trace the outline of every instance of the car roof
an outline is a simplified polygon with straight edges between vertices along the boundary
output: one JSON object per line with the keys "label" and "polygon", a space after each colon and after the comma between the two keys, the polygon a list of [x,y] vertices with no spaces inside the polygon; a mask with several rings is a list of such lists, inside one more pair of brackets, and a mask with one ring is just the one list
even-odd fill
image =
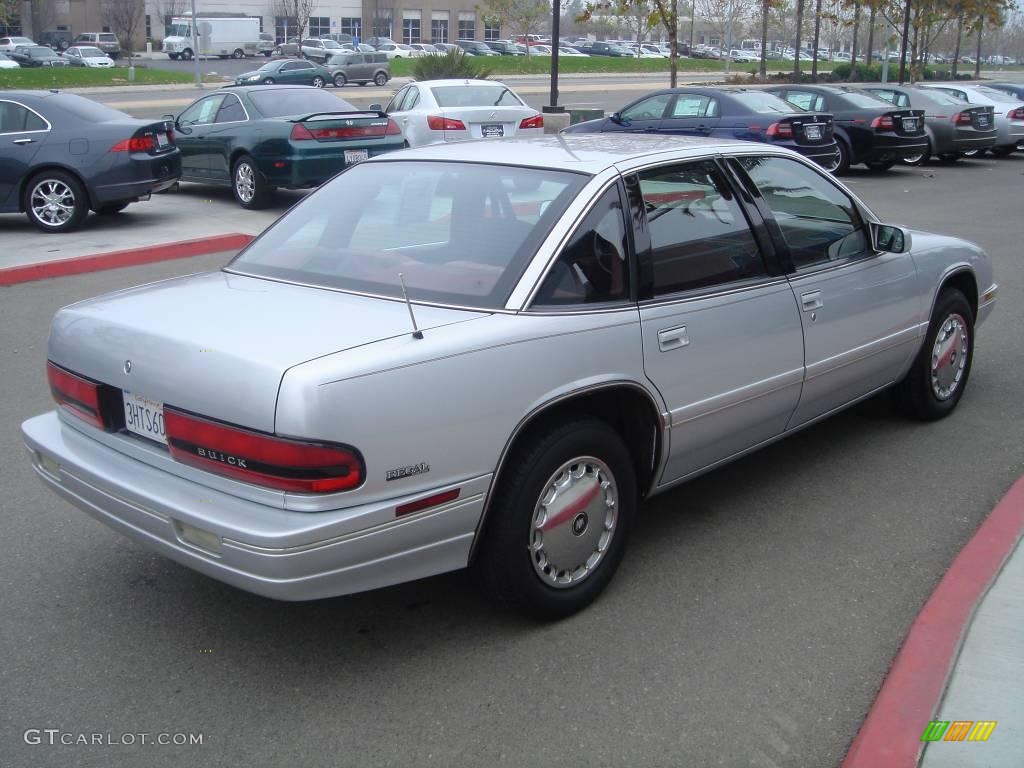
{"label": "car roof", "polygon": [[415,81],[417,85],[427,86],[431,87],[436,86],[482,85],[490,85],[512,89],[508,86],[500,81],[494,80],[466,79],[434,79],[436,80]]}
{"label": "car roof", "polygon": [[716,151],[749,146],[749,142],[735,140],[661,135],[567,134],[556,134],[529,138],[504,139],[499,141],[472,141],[437,144],[376,156],[367,162],[383,162],[407,160],[430,160],[532,166],[596,174],[626,160],[674,152],[682,159],[691,156],[705,156]]}

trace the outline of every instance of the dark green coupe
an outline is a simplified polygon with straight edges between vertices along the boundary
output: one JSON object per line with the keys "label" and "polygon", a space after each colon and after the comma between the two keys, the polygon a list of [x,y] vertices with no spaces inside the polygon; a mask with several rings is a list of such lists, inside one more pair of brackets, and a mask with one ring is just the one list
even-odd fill
{"label": "dark green coupe", "polygon": [[238,204],[250,210],[265,207],[276,187],[306,188],[320,185],[350,165],[404,146],[400,127],[383,113],[356,109],[344,100],[316,88],[297,86],[228,87],[195,101],[175,119],[176,143],[182,158],[182,181],[231,186]]}
{"label": "dark green coupe", "polygon": [[331,82],[331,74],[328,70],[316,63],[303,59],[281,59],[268,62],[256,70],[238,75],[235,80],[235,85],[254,85],[291,84],[310,85],[321,88]]}

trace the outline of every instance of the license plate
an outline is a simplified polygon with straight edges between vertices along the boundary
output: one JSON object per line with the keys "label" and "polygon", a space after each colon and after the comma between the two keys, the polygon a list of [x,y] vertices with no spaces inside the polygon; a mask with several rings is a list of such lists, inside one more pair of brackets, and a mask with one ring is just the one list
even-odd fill
{"label": "license plate", "polygon": [[352,164],[367,160],[368,158],[368,150],[364,149],[357,150],[345,150],[344,154],[345,164]]}
{"label": "license plate", "polygon": [[820,139],[822,135],[821,131],[821,127],[817,125],[806,125],[804,131],[805,129],[805,134],[808,139],[816,140]]}
{"label": "license plate", "polygon": [[164,407],[162,402],[156,401],[137,394],[124,391],[123,398],[126,428],[131,432],[166,445],[167,441],[164,423]]}
{"label": "license plate", "polygon": [[979,127],[987,127],[989,123],[988,117],[980,114],[977,118],[977,123]]}
{"label": "license plate", "polygon": [[915,131],[917,128],[917,122],[916,118],[903,118],[902,122],[904,131]]}
{"label": "license plate", "polygon": [[481,128],[482,137],[487,138],[500,137],[504,137],[504,129],[503,125],[482,125]]}
{"label": "license plate", "polygon": [[163,148],[167,146],[168,142],[166,134],[158,132],[156,135],[157,144],[159,148]]}

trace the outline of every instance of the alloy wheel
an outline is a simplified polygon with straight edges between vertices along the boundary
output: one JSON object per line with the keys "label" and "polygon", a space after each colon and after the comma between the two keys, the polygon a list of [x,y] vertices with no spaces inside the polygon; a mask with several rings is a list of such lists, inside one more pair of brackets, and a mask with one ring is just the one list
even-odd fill
{"label": "alloy wheel", "polygon": [[254,199],[256,188],[256,183],[253,168],[246,161],[238,164],[235,173],[235,184],[236,192],[240,200],[245,203],[250,203]]}
{"label": "alloy wheel", "polygon": [[44,179],[33,187],[29,199],[30,206],[36,219],[46,226],[56,228],[65,224],[74,216],[76,202],[74,192],[68,185],[61,181],[52,179]]}

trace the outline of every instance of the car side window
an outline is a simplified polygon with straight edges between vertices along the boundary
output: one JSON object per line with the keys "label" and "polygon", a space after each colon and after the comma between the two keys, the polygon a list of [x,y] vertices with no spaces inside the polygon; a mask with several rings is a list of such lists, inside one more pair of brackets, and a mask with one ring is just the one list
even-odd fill
{"label": "car side window", "polygon": [[420,94],[418,88],[410,86],[408,94],[404,100],[400,111],[408,111],[414,109],[420,101]]}
{"label": "car side window", "polygon": [[674,118],[713,117],[717,115],[717,102],[710,97],[697,94],[681,94],[677,97],[669,116]]}
{"label": "car side window", "polygon": [[825,111],[825,101],[824,97],[814,93],[790,90],[784,93],[784,99],[804,110],[813,111]]}
{"label": "car side window", "polygon": [[192,105],[181,114],[178,119],[179,124],[187,126],[190,125],[203,125],[212,123],[216,116],[219,107],[224,97],[218,94],[206,98]]}
{"label": "car side window", "polygon": [[746,215],[718,167],[710,160],[648,170],[638,175],[651,238],[654,293],[660,295],[766,276],[766,268]]}
{"label": "car side window", "polygon": [[910,102],[909,97],[905,94],[901,93],[896,95],[896,105],[900,107],[910,107]]}
{"label": "car side window", "polygon": [[760,192],[779,226],[798,269],[844,259],[871,254],[870,241],[854,204],[850,198],[828,180],[800,162],[788,158],[743,156],[737,159]]}
{"label": "car side window", "polygon": [[629,268],[623,212],[618,186],[614,185],[600,197],[574,233],[545,278],[532,305],[538,307],[576,305],[623,301],[629,298]]}
{"label": "car side window", "polygon": [[872,94],[878,97],[894,104],[897,104],[895,92],[891,90],[877,89],[869,89]]}
{"label": "car side window", "polygon": [[655,96],[645,99],[623,110],[620,114],[621,119],[629,121],[636,120],[661,119],[669,102],[673,98],[672,94],[660,94]]}
{"label": "car side window", "polygon": [[408,94],[409,86],[406,86],[400,90],[395,94],[387,105],[384,111],[389,114],[400,111],[400,106]]}
{"label": "car side window", "polygon": [[222,123],[246,121],[247,117],[246,113],[237,96],[229,94],[225,96],[216,116],[216,123]]}
{"label": "car side window", "polygon": [[36,114],[22,105],[14,102],[6,101],[0,101],[0,134],[46,130],[46,123]]}

